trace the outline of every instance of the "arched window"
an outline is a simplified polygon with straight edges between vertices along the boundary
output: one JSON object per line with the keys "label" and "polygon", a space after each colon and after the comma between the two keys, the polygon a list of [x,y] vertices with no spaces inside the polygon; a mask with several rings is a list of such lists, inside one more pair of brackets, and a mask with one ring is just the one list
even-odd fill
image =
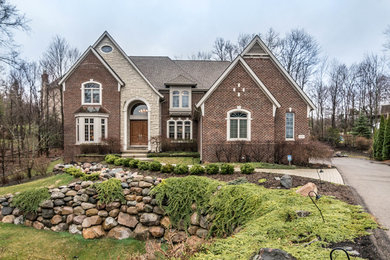
{"label": "arched window", "polygon": [[172,107],[176,108],[180,107],[179,106],[180,92],[178,91],[173,91],[172,96]]}
{"label": "arched window", "polygon": [[182,107],[184,108],[188,108],[189,106],[189,92],[187,91],[182,91]]}
{"label": "arched window", "polygon": [[82,85],[82,103],[83,105],[96,104],[101,104],[101,86],[99,83],[91,82],[87,82]]}
{"label": "arched window", "polygon": [[228,140],[250,140],[250,120],[251,120],[249,111],[241,110],[233,110],[228,112],[227,137]]}

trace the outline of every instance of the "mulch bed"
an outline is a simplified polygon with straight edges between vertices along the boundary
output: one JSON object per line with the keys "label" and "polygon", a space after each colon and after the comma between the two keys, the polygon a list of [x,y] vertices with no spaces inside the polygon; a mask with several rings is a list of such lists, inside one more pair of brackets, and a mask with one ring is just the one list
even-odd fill
{"label": "mulch bed", "polygon": [[[362,237],[357,238],[353,241],[347,241],[329,244],[328,248],[344,248],[351,247],[353,251],[354,250],[358,251],[360,253],[359,257],[361,257],[365,259],[376,260],[378,260],[382,258],[380,257],[377,249],[370,239],[370,236],[364,236]],[[343,258],[341,259],[346,259],[346,255],[345,257],[343,253]],[[335,255],[334,253],[333,258]],[[350,258],[353,259],[353,257]]]}

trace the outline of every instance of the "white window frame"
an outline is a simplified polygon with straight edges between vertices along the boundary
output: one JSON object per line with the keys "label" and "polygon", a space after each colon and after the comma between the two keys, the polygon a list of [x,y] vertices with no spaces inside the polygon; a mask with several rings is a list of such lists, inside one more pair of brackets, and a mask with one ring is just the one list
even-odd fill
{"label": "white window frame", "polygon": [[[251,112],[247,110],[239,108],[237,109],[233,109],[228,111],[227,113],[227,117],[225,118],[227,122],[227,131],[226,133],[227,141],[250,141],[251,139],[251,120],[252,122]],[[238,122],[238,129],[237,138],[230,138],[230,123],[231,117],[230,119],[230,114],[236,112],[242,112],[247,114],[247,137],[245,138],[240,138],[239,132],[240,130],[239,129],[240,127]]]}
{"label": "white window frame", "polygon": [[[170,110],[173,111],[191,111],[192,103],[192,88],[190,87],[170,87]],[[178,91],[179,93],[179,106],[177,107],[173,107],[173,93],[174,91]],[[183,97],[183,92],[184,92],[187,91],[188,93],[188,107],[183,107],[182,101]]]}
{"label": "white window frame", "polygon": [[[176,120],[175,120],[171,118],[167,121],[167,131],[166,129],[168,139],[172,139],[169,135],[169,126],[170,122],[174,122],[174,136],[173,140],[187,141],[192,140],[193,140],[193,122],[189,118],[183,119],[180,118]],[[182,122],[182,128],[183,126],[182,133],[183,138],[179,139],[177,137],[177,122]],[[190,139],[185,139],[185,124],[186,122],[190,122]]]}
{"label": "white window frame", "polygon": [[[90,79],[90,81],[84,82],[82,83],[81,88],[81,101],[82,105],[102,105],[102,93],[103,91],[102,84],[93,80],[94,79]],[[99,85],[99,103],[89,103],[85,103],[84,96],[85,98],[85,90],[84,86],[89,83],[93,83]],[[93,94],[91,97],[91,102],[93,101]]]}
{"label": "white window frame", "polygon": [[[291,112],[286,112],[285,116],[284,120],[285,118],[285,140],[288,141],[295,141],[295,113]],[[293,118],[292,134],[293,132],[292,138],[287,138],[287,114],[291,114],[293,115],[292,120]]]}
{"label": "white window frame", "polygon": [[[90,144],[101,143],[102,139],[108,137],[108,115],[104,114],[95,114],[91,115],[87,113],[80,113],[75,115],[76,123],[76,145],[83,144]],[[95,119],[93,120],[94,136],[94,141],[85,141],[85,119]],[[105,135],[106,136],[102,137],[102,130],[101,125],[102,127],[101,120],[104,119],[105,121],[104,126],[105,124]]]}

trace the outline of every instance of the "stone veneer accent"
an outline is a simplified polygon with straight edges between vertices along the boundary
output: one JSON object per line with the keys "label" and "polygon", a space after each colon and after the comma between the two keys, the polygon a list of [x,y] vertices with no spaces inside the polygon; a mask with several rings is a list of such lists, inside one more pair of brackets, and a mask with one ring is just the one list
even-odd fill
{"label": "stone veneer accent", "polygon": [[[124,125],[127,124],[127,120],[128,116],[126,112],[128,108],[125,106],[129,100],[134,100],[138,99],[142,101],[146,101],[147,103],[150,115],[148,124],[149,134],[148,138],[159,136],[161,132],[160,128],[160,98],[157,94],[134,68],[115,46],[108,37],[104,37],[99,44],[95,48],[104,59],[126,84],[121,90],[120,95],[120,104],[121,116],[120,132],[122,149],[124,148],[125,134],[127,137],[127,143],[129,143],[129,134],[124,132]],[[100,48],[105,45],[110,45],[114,49],[109,53],[102,52]],[[149,150],[155,150],[149,143]]]}

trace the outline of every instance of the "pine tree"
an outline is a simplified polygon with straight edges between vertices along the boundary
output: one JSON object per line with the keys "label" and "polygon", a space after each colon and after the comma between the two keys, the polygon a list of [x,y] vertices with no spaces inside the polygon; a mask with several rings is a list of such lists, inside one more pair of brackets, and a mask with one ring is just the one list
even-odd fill
{"label": "pine tree", "polygon": [[367,117],[363,114],[361,113],[359,117],[354,126],[353,131],[353,135],[361,136],[366,138],[370,138],[371,134],[369,125]]}
{"label": "pine tree", "polygon": [[374,158],[378,160],[382,160],[383,156],[382,153],[383,149],[384,135],[386,125],[385,123],[386,121],[383,115],[381,117],[380,123],[379,130],[377,130],[377,135],[374,141]]}
{"label": "pine tree", "polygon": [[390,158],[390,118],[386,120],[386,127],[384,133],[384,138],[383,145],[382,156],[383,160],[389,160]]}

